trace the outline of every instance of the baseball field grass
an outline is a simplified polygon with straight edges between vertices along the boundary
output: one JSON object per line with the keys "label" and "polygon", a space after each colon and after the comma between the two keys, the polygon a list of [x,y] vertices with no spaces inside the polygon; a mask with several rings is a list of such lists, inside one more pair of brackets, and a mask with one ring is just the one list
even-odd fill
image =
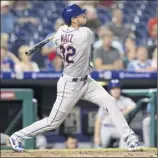
{"label": "baseball field grass", "polygon": [[142,151],[128,152],[128,151],[124,149],[113,148],[109,148],[107,149],[79,149],[69,150],[65,149],[61,150],[58,149],[40,150],[26,150],[25,152],[19,153],[15,152],[11,150],[2,150],[1,153],[1,157],[10,157],[8,158],[15,157],[127,157],[158,157],[157,148],[146,148]]}

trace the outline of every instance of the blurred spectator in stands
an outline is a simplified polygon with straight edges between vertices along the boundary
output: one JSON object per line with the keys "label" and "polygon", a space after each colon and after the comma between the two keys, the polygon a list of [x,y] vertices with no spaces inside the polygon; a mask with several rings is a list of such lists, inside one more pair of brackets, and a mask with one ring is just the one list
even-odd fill
{"label": "blurred spectator in stands", "polygon": [[[107,110],[101,107],[100,107],[96,116],[95,126],[94,133],[94,141],[95,147],[101,147],[105,148],[109,147],[111,139],[120,139],[121,137],[120,133],[119,132],[116,128],[111,119]],[[117,105],[125,117],[126,116],[136,107],[136,105],[133,100],[127,97],[122,96],[121,93],[121,86],[119,80],[111,80],[108,85],[107,88],[109,92],[115,99],[117,103]],[[120,144],[119,146],[124,148],[126,145],[123,140],[123,139],[120,140]]]}
{"label": "blurred spectator in stands", "polygon": [[1,140],[0,138],[1,142],[1,146],[9,147],[10,145],[9,140],[9,136],[7,134],[1,133],[0,134]]}
{"label": "blurred spectator in stands", "polygon": [[104,33],[103,40],[103,46],[98,48],[94,50],[94,60],[95,68],[99,70],[118,70],[123,69],[123,63],[122,61],[118,50],[112,46],[113,35],[112,31],[108,30]]}
{"label": "blurred spectator in stands", "polygon": [[50,71],[48,70],[53,71],[62,71],[63,67],[63,64],[61,59],[56,53],[56,51],[53,52],[52,52],[48,55],[48,59],[45,59],[46,64],[45,68],[44,68],[41,70]]}
{"label": "blurred spectator in stands", "polygon": [[61,59],[58,55],[54,54],[50,55],[49,56],[49,63],[47,68],[45,69],[47,70],[58,71],[62,71],[63,67],[63,64]]}
{"label": "blurred spectator in stands", "polygon": [[113,32],[115,37],[119,38],[117,39],[121,41],[122,44],[123,42],[129,34],[130,33],[131,33],[130,25],[128,24],[124,24],[123,21],[124,16],[122,10],[118,8],[116,9],[114,9],[112,13],[112,22],[108,24],[108,25]]}
{"label": "blurred spectator in stands", "polygon": [[15,71],[18,72],[27,72],[31,71],[38,72],[39,70],[39,69],[38,65],[34,62],[31,61],[31,57],[30,56],[26,56],[25,53],[30,47],[26,45],[22,45],[19,49],[18,51],[19,55],[19,57],[21,60],[20,62],[15,65]]}
{"label": "blurred spectator in stands", "polygon": [[[49,42],[49,43],[45,45],[42,49],[42,55],[47,56],[48,55],[52,52],[56,51],[55,44],[53,42]],[[45,37],[48,38],[54,35],[61,26],[65,24],[64,23],[62,19],[60,18],[58,18],[55,22],[54,29],[55,31],[51,33],[50,33]]]}
{"label": "blurred spectator in stands", "polygon": [[41,149],[46,149],[48,144],[46,137],[43,135],[40,135],[36,136],[36,148]]}
{"label": "blurred spectator in stands", "polygon": [[157,52],[158,54],[157,50],[158,51],[156,47],[155,50],[154,50],[152,59],[151,64],[151,68],[153,71],[157,71],[158,67],[157,66],[157,61],[158,63],[157,59],[158,60]]}
{"label": "blurred spectator in stands", "polygon": [[1,33],[1,46],[5,46],[7,48],[8,47],[8,43],[9,35],[6,33]]}
{"label": "blurred spectator in stands", "polygon": [[147,72],[154,71],[151,66],[152,66],[151,64],[151,60],[148,59],[148,55],[147,48],[142,46],[139,46],[137,49],[137,59],[130,62],[127,67],[127,70],[131,71],[142,72]]}
{"label": "blurred spectator in stands", "polygon": [[158,31],[157,33],[158,27],[158,19],[156,18],[151,18],[148,22],[148,32],[149,36],[148,40],[147,44],[148,42],[148,50],[150,60],[152,57],[152,53],[153,53],[155,48],[157,47],[157,41]]}
{"label": "blurred spectator in stands", "polygon": [[74,149],[78,148],[78,142],[77,138],[73,135],[68,135],[66,138],[65,144],[65,148],[68,149]]}
{"label": "blurred spectator in stands", "polygon": [[80,7],[84,7],[82,6],[87,5],[95,7],[99,2],[97,1],[92,0],[94,1],[68,1],[69,5],[71,5],[75,3],[76,4],[80,6]]}
{"label": "blurred spectator in stands", "polygon": [[94,33],[96,35],[97,35],[97,31],[98,29],[101,25],[101,23],[97,14],[96,8],[91,5],[84,5],[83,8],[86,9],[87,18],[87,22],[86,26],[91,29]]}
{"label": "blurred spectator in stands", "polygon": [[100,5],[102,5],[104,7],[111,8],[114,3],[114,0],[108,0],[104,1],[99,1]]}
{"label": "blurred spectator in stands", "polygon": [[31,23],[37,25],[39,22],[39,20],[35,18],[29,17],[24,17],[18,18],[10,11],[11,7],[10,1],[1,1],[1,32],[4,33],[13,33],[14,31],[15,24],[18,23],[22,24],[30,22]]}
{"label": "blurred spectator in stands", "polygon": [[[43,47],[41,52],[44,57],[44,63],[46,70],[51,70],[58,71],[62,70],[62,62],[60,58],[58,58],[60,57],[56,55],[56,51],[55,44],[52,42],[50,42]],[[54,28],[55,31],[52,33],[48,34],[46,38],[50,38],[49,37],[54,35],[57,30],[63,25],[64,25],[64,23],[62,19],[60,18],[58,18],[55,23]]]}
{"label": "blurred spectator in stands", "polygon": [[24,10],[32,8],[32,6],[30,2],[31,1],[24,0],[26,1],[13,1],[12,3],[12,7],[17,11],[24,11]]}
{"label": "blurred spectator in stands", "polygon": [[30,1],[26,1],[26,0],[24,1],[14,1],[12,4],[12,9],[15,13],[15,15],[16,13],[18,17],[19,16],[18,22],[21,23],[30,23],[34,25],[38,25],[40,22],[38,18],[39,17],[35,17],[27,16],[29,17],[24,17],[24,11],[29,10],[27,9],[32,9],[32,5],[31,5]]}
{"label": "blurred spectator in stands", "polygon": [[1,1],[1,32],[10,33],[12,33],[14,30],[14,26],[16,22],[16,18],[10,11],[10,2],[8,1]]}
{"label": "blurred spectator in stands", "polygon": [[136,59],[136,40],[135,42],[136,38],[134,34],[130,34],[125,41],[124,45],[125,53],[123,60],[124,60],[124,67],[127,68],[128,63],[131,61]]}
{"label": "blurred spectator in stands", "polygon": [[[98,30],[97,34],[99,38],[94,44],[93,47],[94,45],[94,49],[96,49],[103,46],[103,38],[106,31],[109,31],[109,28],[106,26],[100,26]],[[124,54],[123,46],[119,40],[118,42],[118,40],[113,38],[111,45],[115,48],[119,50],[120,55],[123,56]]]}
{"label": "blurred spectator in stands", "polygon": [[13,71],[14,69],[14,65],[18,63],[19,61],[19,59],[12,53],[8,51],[7,47],[2,45],[1,48],[1,53],[0,51],[1,57],[1,71]]}

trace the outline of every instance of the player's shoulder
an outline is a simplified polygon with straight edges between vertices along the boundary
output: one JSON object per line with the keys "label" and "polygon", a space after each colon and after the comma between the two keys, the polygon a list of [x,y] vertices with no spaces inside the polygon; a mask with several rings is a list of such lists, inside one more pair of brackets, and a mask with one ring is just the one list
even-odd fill
{"label": "player's shoulder", "polygon": [[56,33],[56,34],[60,34],[63,30],[67,29],[69,27],[67,25],[63,25],[61,26],[60,26]]}
{"label": "player's shoulder", "polygon": [[81,29],[79,30],[84,31],[90,33],[94,33],[90,30],[92,29],[87,28],[89,27],[84,26],[79,28]]}
{"label": "player's shoulder", "polygon": [[62,33],[62,30],[67,28],[67,25],[62,25],[64,26],[60,26],[56,33],[54,35],[54,40],[59,39]]}
{"label": "player's shoulder", "polygon": [[92,43],[95,41],[95,36],[93,32],[87,27],[81,27],[80,29],[85,31],[81,31],[84,32],[84,33],[86,37],[86,38],[91,40],[91,38],[93,42]]}
{"label": "player's shoulder", "polygon": [[73,33],[71,32],[76,33],[80,32],[78,33],[83,32],[85,32],[83,33],[88,32],[93,32],[87,27],[83,26],[78,28],[79,29],[75,29],[71,27],[68,26],[68,25],[64,25],[62,26],[58,29],[57,33],[64,33],[62,32],[67,33]]}
{"label": "player's shoulder", "polygon": [[85,26],[81,26],[83,27],[79,27],[80,30],[89,31],[91,30],[87,27]]}

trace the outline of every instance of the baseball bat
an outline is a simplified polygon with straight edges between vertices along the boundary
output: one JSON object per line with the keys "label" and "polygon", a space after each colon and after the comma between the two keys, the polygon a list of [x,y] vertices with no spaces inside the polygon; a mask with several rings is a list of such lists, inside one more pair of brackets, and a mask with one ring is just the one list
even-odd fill
{"label": "baseball bat", "polygon": [[28,56],[29,56],[41,49],[44,45],[51,41],[54,37],[55,36],[52,36],[38,43],[32,47],[26,52],[24,53]]}

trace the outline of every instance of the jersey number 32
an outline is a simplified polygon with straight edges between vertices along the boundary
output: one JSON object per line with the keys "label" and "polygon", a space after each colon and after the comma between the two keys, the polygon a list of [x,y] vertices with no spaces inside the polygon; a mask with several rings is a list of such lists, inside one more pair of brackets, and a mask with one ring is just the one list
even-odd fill
{"label": "jersey number 32", "polygon": [[67,46],[66,48],[62,45],[61,44],[60,49],[62,56],[63,60],[67,62],[68,63],[74,63],[73,59],[72,61],[71,58],[71,57],[75,55],[76,51],[76,49],[75,48],[71,46]]}

